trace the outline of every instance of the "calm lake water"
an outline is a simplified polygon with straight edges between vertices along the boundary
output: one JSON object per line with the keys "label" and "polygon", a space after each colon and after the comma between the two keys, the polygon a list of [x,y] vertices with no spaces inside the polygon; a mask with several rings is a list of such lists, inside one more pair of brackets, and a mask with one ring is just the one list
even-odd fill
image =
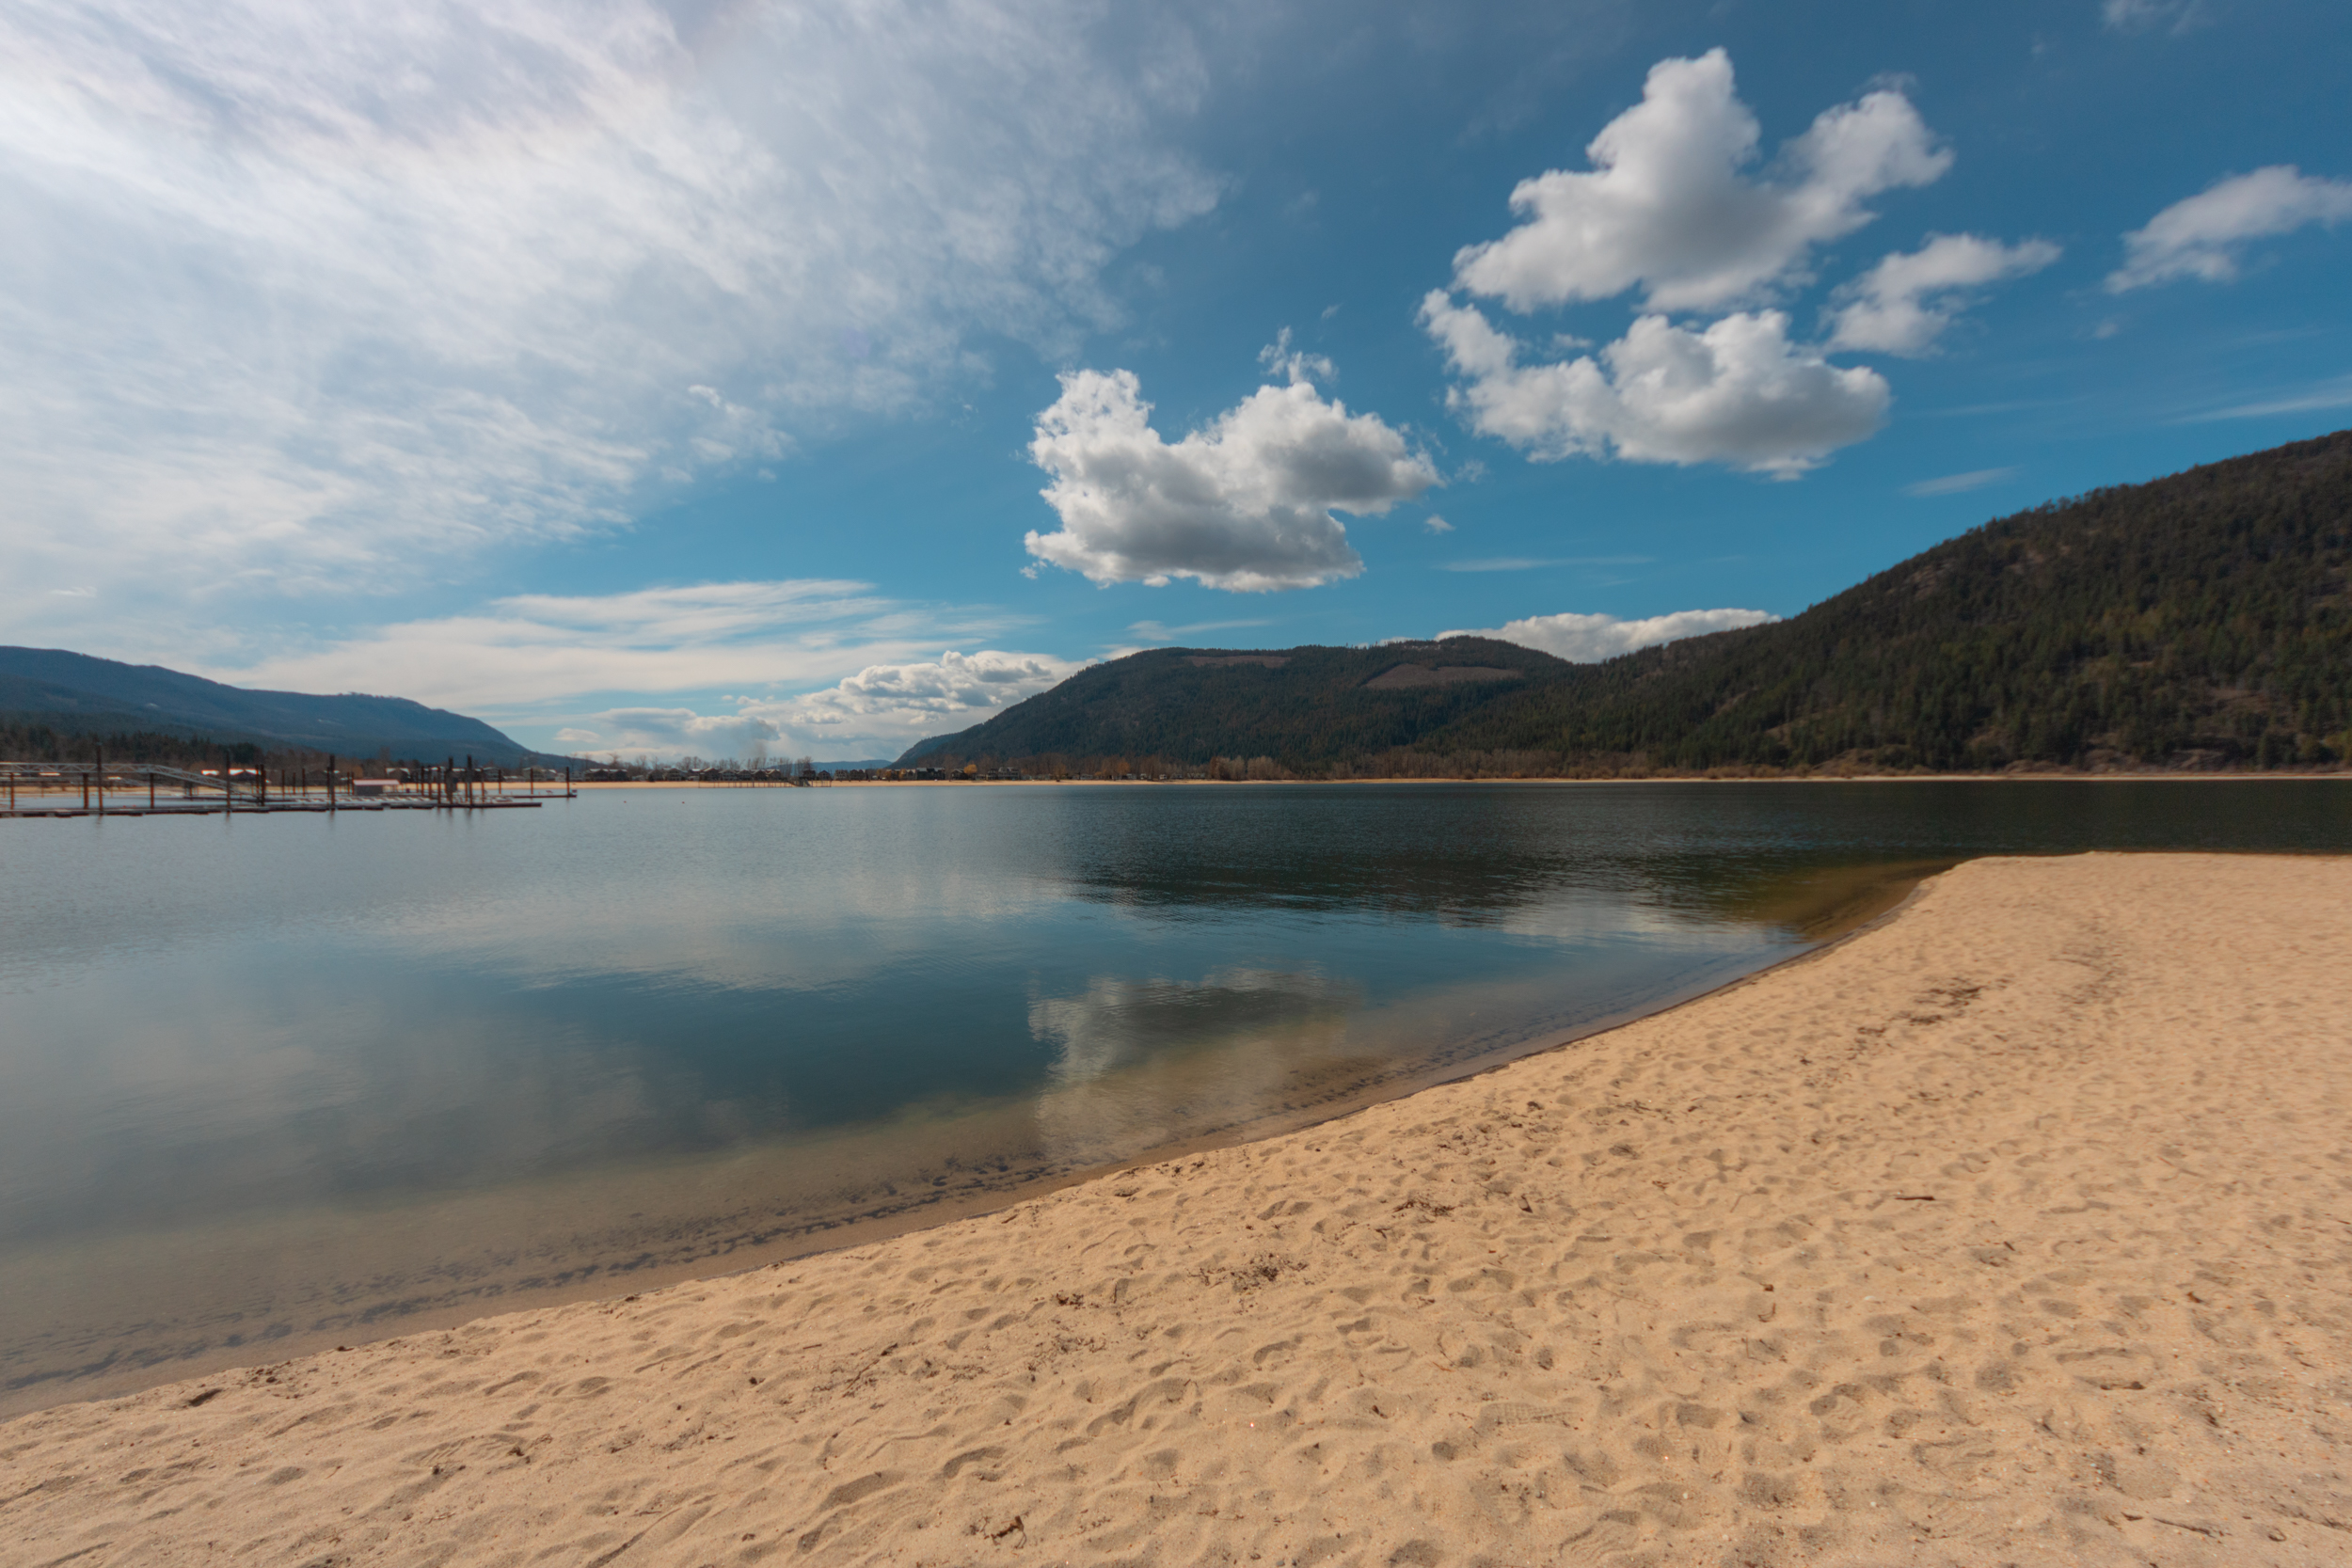
{"label": "calm lake water", "polygon": [[1977,853],[2156,847],[2352,850],[2352,784],[2309,783],[958,787],[609,791],[526,813],[0,822],[0,1412],[503,1310],[738,1268],[1002,1202],[1015,1189],[1173,1146],[1266,1132],[1499,1061],[1692,994],[1799,952],[1896,880]]}

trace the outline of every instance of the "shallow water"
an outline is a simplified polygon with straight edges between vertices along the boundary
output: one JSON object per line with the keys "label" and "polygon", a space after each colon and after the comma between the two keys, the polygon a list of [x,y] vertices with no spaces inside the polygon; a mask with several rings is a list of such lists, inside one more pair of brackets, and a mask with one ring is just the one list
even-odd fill
{"label": "shallow water", "polygon": [[1497,1062],[1715,986],[1801,951],[1888,879],[1977,854],[2108,848],[2352,849],[2352,784],[2162,782],[2072,784],[1149,786],[632,790],[497,814],[0,821],[0,1410],[23,1409],[309,1348],[753,1263],[1001,1202],[1009,1192],[1173,1146],[1261,1133]]}

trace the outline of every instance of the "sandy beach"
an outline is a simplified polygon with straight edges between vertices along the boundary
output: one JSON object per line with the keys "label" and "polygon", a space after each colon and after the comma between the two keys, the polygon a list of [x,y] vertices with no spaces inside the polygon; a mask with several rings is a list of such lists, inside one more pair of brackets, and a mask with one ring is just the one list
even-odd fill
{"label": "sandy beach", "polygon": [[2334,1564],[2352,1556],[2352,861],[2151,854],[1975,861],[1933,879],[1895,914],[1828,950],[1629,1026],[1300,1132],[1130,1169],[979,1217],[720,1280],[509,1317],[38,1413],[0,1426],[0,1560],[11,1564],[725,1564],[753,1562],[1430,1564]]}

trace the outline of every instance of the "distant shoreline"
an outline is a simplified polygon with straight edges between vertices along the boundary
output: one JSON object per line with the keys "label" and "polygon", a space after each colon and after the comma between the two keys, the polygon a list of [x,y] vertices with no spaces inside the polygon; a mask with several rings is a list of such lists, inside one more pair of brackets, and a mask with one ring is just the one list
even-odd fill
{"label": "distant shoreline", "polygon": [[[1168,779],[1161,780],[1079,778],[1003,780],[824,780],[810,787],[864,788],[941,788],[1066,786],[1116,787],[1184,785],[1252,787],[1355,784],[1607,785],[1670,784],[1832,784],[1969,783],[2150,783],[2312,782],[2352,779],[2352,768],[2327,770],[1972,773],[1746,776],[1650,775],[1598,778],[1548,777],[1506,778],[1455,778],[1437,776],[1400,778],[1254,780]],[[604,781],[574,784],[580,793],[617,790],[666,790],[789,789],[797,786],[779,784],[677,781]]]}

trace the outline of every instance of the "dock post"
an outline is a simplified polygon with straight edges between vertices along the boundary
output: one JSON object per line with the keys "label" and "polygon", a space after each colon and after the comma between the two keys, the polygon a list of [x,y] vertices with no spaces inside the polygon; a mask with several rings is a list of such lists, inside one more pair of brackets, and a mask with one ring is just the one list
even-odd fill
{"label": "dock post", "polygon": [[337,759],[335,754],[329,753],[326,773],[326,784],[327,803],[330,814],[335,810],[336,798],[335,793],[335,770]]}
{"label": "dock post", "polygon": [[94,746],[94,763],[97,789],[97,813],[102,818],[105,811],[105,775],[103,746]]}

